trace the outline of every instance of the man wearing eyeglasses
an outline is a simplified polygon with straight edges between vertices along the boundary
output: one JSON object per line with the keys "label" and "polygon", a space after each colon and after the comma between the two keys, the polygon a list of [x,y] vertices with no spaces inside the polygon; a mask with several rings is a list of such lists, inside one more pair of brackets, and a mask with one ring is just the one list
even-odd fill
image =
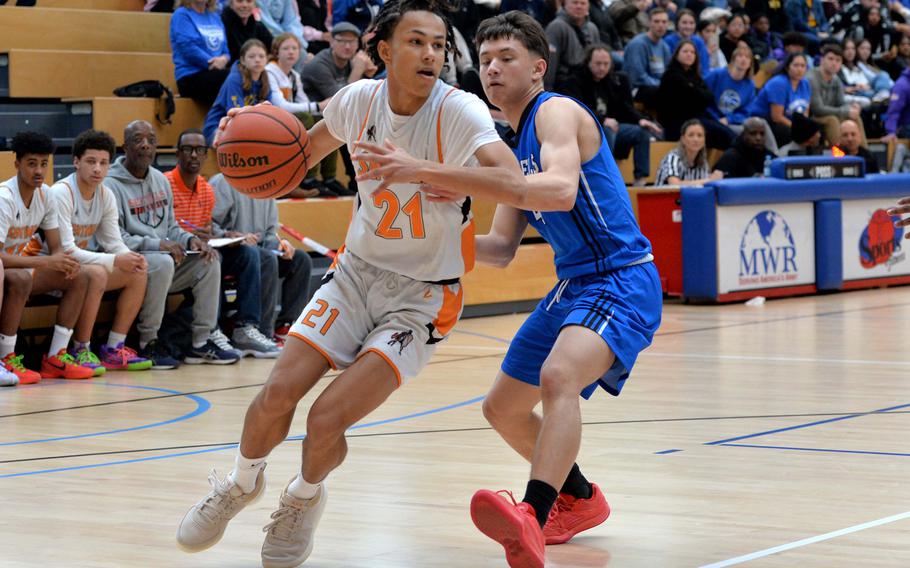
{"label": "man wearing eyeglasses", "polygon": [[[267,337],[260,331],[261,313],[261,289],[262,283],[258,245],[261,236],[251,233],[231,232],[222,236],[233,237],[243,237],[243,241],[219,248],[221,260],[221,274],[234,277],[237,292],[235,324],[231,339],[233,345],[243,356],[250,355],[256,358],[277,358],[281,351],[271,339],[271,332]],[[213,227],[213,212],[216,198],[213,188],[200,173],[207,156],[207,148],[204,135],[198,128],[183,131],[178,138],[177,167],[165,174],[169,181],[174,198],[174,211],[181,228],[206,241],[216,236]]]}
{"label": "man wearing eyeglasses", "polygon": [[137,119],[125,127],[123,145],[125,156],[117,159],[110,169],[104,184],[112,190],[118,202],[120,227],[124,242],[131,250],[143,253],[148,263],[148,285],[138,320],[140,356],[153,360],[153,369],[173,369],[180,363],[172,347],[158,339],[169,293],[192,289],[193,297],[192,345],[184,355],[184,362],[191,364],[230,364],[239,360],[239,356],[217,327],[221,273],[218,255],[207,243],[179,226],[174,213],[173,197],[168,179],[152,165],[157,151],[157,138],[152,124]]}

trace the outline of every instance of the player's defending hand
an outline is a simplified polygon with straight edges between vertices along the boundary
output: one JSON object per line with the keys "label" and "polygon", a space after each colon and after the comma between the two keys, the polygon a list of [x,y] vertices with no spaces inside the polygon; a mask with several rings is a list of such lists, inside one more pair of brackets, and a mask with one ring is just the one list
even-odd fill
{"label": "player's defending hand", "polygon": [[[227,115],[220,120],[213,139],[212,147],[217,148],[221,137],[228,124],[233,117],[247,107],[235,107],[228,110]],[[253,106],[267,105],[272,104],[266,101]]]}
{"label": "player's defending hand", "polygon": [[[899,216],[910,213],[910,197],[906,197],[899,200],[897,206],[888,209],[887,213],[892,216]],[[910,226],[910,217],[904,217],[894,222],[895,227],[905,227]],[[910,232],[906,232],[905,237],[906,239],[910,239]]]}
{"label": "player's defending hand", "polygon": [[380,184],[373,192],[373,196],[387,188],[393,183],[417,183],[421,182],[416,177],[417,171],[425,162],[415,158],[386,139],[382,145],[360,142],[354,144],[355,152],[352,156],[352,160],[370,164],[370,168],[363,171],[355,177],[357,181],[379,180]]}

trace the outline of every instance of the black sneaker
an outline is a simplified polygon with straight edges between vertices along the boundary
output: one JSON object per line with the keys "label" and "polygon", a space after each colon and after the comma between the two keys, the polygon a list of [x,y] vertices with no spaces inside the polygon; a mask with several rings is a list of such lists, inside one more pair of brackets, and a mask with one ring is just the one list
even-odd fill
{"label": "black sneaker", "polygon": [[221,349],[213,340],[208,339],[204,345],[198,348],[193,347],[184,359],[184,363],[191,364],[211,364],[224,365],[236,363],[239,359],[237,352]]}
{"label": "black sneaker", "polygon": [[335,192],[324,184],[320,182],[317,188],[319,193],[318,192],[318,197],[326,198],[329,197],[339,197],[339,194]]}
{"label": "black sneaker", "polygon": [[167,345],[156,339],[149,342],[145,347],[140,349],[138,353],[139,357],[152,360],[152,370],[166,370],[175,369],[180,366],[180,361],[174,357]]}
{"label": "black sneaker", "polygon": [[323,179],[322,183],[326,188],[340,196],[352,196],[356,195],[356,191],[352,191],[347,187],[340,183],[337,179],[333,178]]}

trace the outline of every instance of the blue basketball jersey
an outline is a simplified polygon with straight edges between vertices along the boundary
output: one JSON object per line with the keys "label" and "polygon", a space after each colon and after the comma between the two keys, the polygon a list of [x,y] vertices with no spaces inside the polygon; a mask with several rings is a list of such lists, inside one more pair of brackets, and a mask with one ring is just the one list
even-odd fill
{"label": "blue basketball jersey", "polygon": [[[633,213],[625,185],[611,153],[605,137],[601,131],[601,145],[597,154],[582,165],[575,205],[572,210],[547,212],[525,211],[528,221],[554,249],[557,276],[560,280],[593,274],[603,274],[625,266],[652,260],[650,243],[641,233]],[[535,119],[537,111],[546,100],[564,95],[544,91],[526,108],[511,146],[526,175],[541,172],[540,143],[536,135]],[[575,101],[593,117],[593,113],[580,102]]]}

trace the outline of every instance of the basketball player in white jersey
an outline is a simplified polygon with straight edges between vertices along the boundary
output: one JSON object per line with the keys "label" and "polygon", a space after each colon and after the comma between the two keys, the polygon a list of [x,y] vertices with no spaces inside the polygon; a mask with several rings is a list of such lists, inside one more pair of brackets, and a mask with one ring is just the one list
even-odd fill
{"label": "basketball player in white jersey", "polygon": [[[292,328],[286,345],[267,382],[248,409],[234,471],[223,480],[211,475],[212,492],[189,510],[178,528],[177,542],[185,551],[200,551],[217,543],[231,518],[261,495],[265,486],[264,467],[269,452],[287,437],[298,402],[330,368],[344,370],[318,397],[308,411],[301,470],[281,495],[279,508],[272,516],[261,552],[265,567],[298,566],[313,549],[313,534],[327,500],[324,478],[344,461],[347,449],[344,432],[383,403],[393,391],[420,372],[460,316],[463,296],[459,279],[473,264],[474,226],[468,199],[439,203],[429,202],[416,184],[384,184],[377,178],[362,181],[345,244],[323,284]],[[325,118],[310,131],[311,164],[345,143],[351,150],[358,141],[394,143],[420,159],[457,168],[478,164],[487,176],[522,183],[524,178],[511,151],[496,133],[488,109],[477,97],[449,87],[438,79],[448,51],[453,47],[453,32],[443,9],[433,0],[391,0],[377,14],[368,48],[374,61],[384,63],[389,77],[384,81],[362,80],[341,89],[323,113]],[[361,173],[368,172],[375,164],[360,162]]]}
{"label": "basketball player in white jersey", "polygon": [[118,220],[118,206],[113,192],[102,184],[116,151],[116,143],[108,133],[88,130],[79,134],[73,142],[74,172],[50,187],[49,195],[56,208],[62,248],[81,264],[101,266],[105,269],[105,291],[121,290],[107,343],[100,348],[101,360],[91,351],[89,342],[100,304],[101,297],[87,298],[82,317],[78,320],[74,332],[74,344],[69,353],[82,365],[94,369],[96,376],[107,370],[146,370],[152,366],[151,360],[138,357],[134,351],[125,346],[126,336],[143,302],[147,281],[147,264],[144,256],[129,249],[122,240]]}

